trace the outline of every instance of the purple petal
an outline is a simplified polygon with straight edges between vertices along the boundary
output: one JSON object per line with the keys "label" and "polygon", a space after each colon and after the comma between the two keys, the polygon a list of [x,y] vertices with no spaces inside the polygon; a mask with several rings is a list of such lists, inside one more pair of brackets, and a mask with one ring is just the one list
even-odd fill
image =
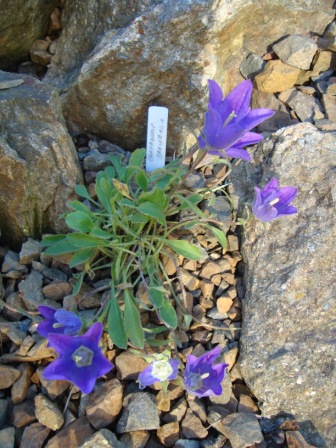
{"label": "purple petal", "polygon": [[242,127],[245,128],[246,131],[250,130],[254,128],[267,119],[274,115],[274,111],[269,109],[254,109],[249,112],[248,115],[239,122]]}
{"label": "purple petal", "polygon": [[223,94],[222,90],[218,84],[214,81],[212,80],[208,80],[209,92],[209,103],[211,107],[215,108],[219,105],[223,98]]}
{"label": "purple petal", "polygon": [[297,208],[293,206],[289,206],[281,204],[275,204],[275,208],[277,209],[278,215],[279,217],[283,215],[288,215],[295,214],[298,212]]}
{"label": "purple petal", "polygon": [[211,142],[209,141],[213,139],[216,137],[222,126],[222,121],[220,115],[217,110],[211,107],[209,107],[205,115],[204,136],[206,143],[210,144],[212,146]]}
{"label": "purple petal", "polygon": [[256,217],[262,221],[267,222],[271,221],[277,218],[278,216],[278,212],[276,208],[275,207],[268,204],[264,204],[257,208],[253,207],[253,212]]}
{"label": "purple petal", "polygon": [[234,145],[237,148],[241,148],[245,146],[252,145],[253,145],[260,142],[264,137],[261,135],[257,133],[251,132],[246,132],[242,137],[242,138],[237,141]]}
{"label": "purple petal", "polygon": [[41,305],[43,306],[38,306],[37,308],[39,312],[44,318],[49,319],[53,319],[54,317],[54,315],[57,310],[47,306],[45,306]]}
{"label": "purple petal", "polygon": [[144,389],[147,386],[149,386],[155,383],[156,382],[161,381],[156,377],[155,377],[152,375],[153,365],[151,364],[143,370],[138,376],[139,384],[140,389]]}
{"label": "purple petal", "polygon": [[238,125],[228,125],[218,130],[217,134],[214,134],[207,136],[207,141],[210,146],[215,149],[226,149],[232,146],[244,135],[245,131]]}
{"label": "purple petal", "polygon": [[83,336],[89,339],[98,344],[102,336],[103,330],[103,326],[101,322],[97,322],[93,324],[92,324],[90,328],[88,330]]}
{"label": "purple petal", "polygon": [[273,177],[264,188],[262,191],[265,192],[272,189],[278,189],[278,180],[274,177]]}
{"label": "purple petal", "polygon": [[64,334],[71,335],[69,334],[74,335],[78,333],[82,325],[82,321],[81,320],[75,313],[62,309],[55,311],[55,319],[65,327],[61,328],[63,330]]}
{"label": "purple petal", "polygon": [[250,109],[250,101],[253,87],[251,80],[247,80],[242,82],[237,86],[227,95],[223,101],[221,109],[221,115],[224,122],[233,111],[237,115],[233,120],[234,123],[241,120],[243,118],[249,113]]}
{"label": "purple petal", "polygon": [[284,187],[280,188],[279,193],[279,203],[283,204],[284,205],[289,205],[292,200],[294,199],[297,194],[298,190],[296,187],[288,186],[286,187]]}
{"label": "purple petal", "polygon": [[225,152],[227,156],[228,157],[245,160],[247,161],[251,161],[251,157],[249,153],[245,150],[243,149],[237,148],[233,146],[233,147],[226,149]]}

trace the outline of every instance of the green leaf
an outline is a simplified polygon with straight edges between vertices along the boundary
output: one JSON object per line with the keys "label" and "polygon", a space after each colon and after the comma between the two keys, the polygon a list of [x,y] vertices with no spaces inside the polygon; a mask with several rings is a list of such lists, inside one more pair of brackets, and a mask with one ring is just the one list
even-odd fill
{"label": "green leaf", "polygon": [[161,209],[156,205],[150,202],[144,202],[138,206],[138,210],[145,215],[155,219],[158,223],[164,226],[166,226],[166,221],[165,216]]}
{"label": "green leaf", "polygon": [[68,213],[65,219],[66,224],[71,228],[71,229],[80,231],[85,233],[90,232],[93,227],[93,221],[91,217],[87,214],[81,211],[77,211],[69,213]]}
{"label": "green leaf", "polygon": [[227,238],[225,233],[221,230],[213,226],[206,224],[205,226],[203,223],[203,227],[205,227],[209,229],[214,235],[225,250],[227,247]]}
{"label": "green leaf", "polygon": [[113,179],[115,176],[115,169],[111,166],[107,166],[104,171],[105,173],[109,179]]}
{"label": "green leaf", "polygon": [[104,183],[108,181],[103,177],[103,173],[99,172],[97,175],[96,182],[96,192],[98,199],[104,208],[110,213],[111,213],[110,204],[110,200],[111,194],[109,195],[106,194],[103,187],[104,187]]}
{"label": "green leaf", "polygon": [[117,176],[118,180],[123,181],[124,181],[124,176],[126,167],[122,166],[121,163],[121,157],[120,155],[110,154],[109,157],[116,171]]}
{"label": "green leaf", "polygon": [[157,347],[164,346],[169,344],[169,340],[147,339],[146,337],[146,343],[154,347]]}
{"label": "green leaf", "polygon": [[72,209],[74,210],[81,211],[89,215],[91,215],[92,214],[90,210],[81,202],[77,200],[75,200],[67,203],[67,206]]}
{"label": "green leaf", "polygon": [[156,287],[149,287],[149,292],[151,300],[155,306],[157,308],[161,308],[165,299],[165,297],[162,291],[157,289]]}
{"label": "green leaf", "polygon": [[74,296],[78,294],[81,288],[83,281],[85,273],[85,271],[82,271],[78,276],[77,278],[77,282],[75,284],[73,288],[72,295],[74,295]]}
{"label": "green leaf", "polygon": [[197,260],[201,258],[202,254],[201,250],[197,247],[196,246],[191,244],[184,240],[166,240],[166,244],[171,247],[174,251],[182,256],[191,260]]}
{"label": "green leaf", "polygon": [[113,236],[111,233],[96,227],[94,227],[91,232],[91,235],[96,237],[108,240],[109,239],[113,238]]}
{"label": "green leaf", "polygon": [[109,309],[108,320],[108,332],[114,344],[118,347],[122,349],[127,349],[127,340],[128,340],[125,328],[122,312],[119,306],[118,302],[115,297],[111,297]]}
{"label": "green leaf", "polygon": [[146,154],[146,149],[144,148],[139,148],[141,149],[136,149],[131,155],[129,161],[128,166],[133,166],[140,167],[143,165],[145,156]]}
{"label": "green leaf", "polygon": [[177,325],[177,317],[175,309],[173,307],[168,300],[165,300],[162,306],[158,311],[160,317],[165,324],[174,329],[176,329]]}
{"label": "green leaf", "polygon": [[124,198],[119,201],[118,202],[119,205],[124,206],[130,207],[133,208],[137,208],[136,204],[131,200],[127,198]]}
{"label": "green leaf", "polygon": [[53,235],[45,236],[41,242],[40,243],[41,246],[48,246],[61,241],[65,239],[66,235],[64,234],[59,234],[57,235]]}
{"label": "green leaf", "polygon": [[128,220],[133,223],[145,223],[149,221],[149,218],[140,213],[136,213],[128,217]]}
{"label": "green leaf", "polygon": [[46,249],[45,253],[51,255],[58,255],[76,252],[78,249],[74,246],[68,242],[66,238],[62,238],[64,239],[58,241],[51,245]]}
{"label": "green leaf", "polygon": [[144,348],[144,333],[143,329],[141,325],[140,317],[140,313],[138,308],[133,297],[128,290],[124,290],[124,301],[125,305],[124,314],[124,322],[125,326],[129,339],[136,347],[140,348]]}
{"label": "green leaf", "polygon": [[71,269],[72,268],[82,264],[89,260],[94,253],[94,249],[86,249],[79,251],[74,254],[69,265]]}
{"label": "green leaf", "polygon": [[92,201],[92,199],[87,190],[85,186],[83,185],[76,185],[75,187],[75,191],[78,196],[82,197],[91,201]]}
{"label": "green leaf", "polygon": [[206,217],[204,214],[195,204],[185,197],[179,194],[174,195],[179,199],[181,204],[181,208],[188,208],[193,211],[196,215],[200,216],[202,219],[206,219]]}
{"label": "green leaf", "polygon": [[149,202],[155,204],[159,209],[164,210],[168,202],[168,198],[165,194],[163,190],[160,188],[155,188],[155,189],[149,192],[145,192],[140,195],[138,201],[139,205],[141,203]]}
{"label": "green leaf", "polygon": [[107,242],[99,238],[89,235],[82,234],[78,233],[74,233],[72,234],[68,234],[66,238],[69,244],[70,245],[76,248],[87,248],[102,247],[107,246]]}
{"label": "green leaf", "polygon": [[143,170],[139,170],[137,174],[135,180],[136,180],[136,184],[145,192],[147,191],[148,185],[148,180],[146,175],[144,171]]}
{"label": "green leaf", "polygon": [[[194,195],[190,195],[187,199],[194,205],[202,201],[203,200],[203,196],[199,194],[192,194]],[[188,203],[186,202],[182,203],[181,204],[180,209],[185,209],[189,207]]]}

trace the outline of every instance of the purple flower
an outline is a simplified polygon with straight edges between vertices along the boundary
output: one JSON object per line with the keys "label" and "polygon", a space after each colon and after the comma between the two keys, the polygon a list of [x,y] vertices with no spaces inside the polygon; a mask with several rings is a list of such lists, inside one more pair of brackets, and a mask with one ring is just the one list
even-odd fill
{"label": "purple flower", "polygon": [[177,359],[173,359],[166,357],[166,359],[159,359],[155,360],[139,374],[139,386],[142,390],[147,386],[149,386],[156,382],[162,382],[168,380],[172,380],[176,378],[178,371],[179,362]]}
{"label": "purple flower", "polygon": [[251,110],[250,103],[253,86],[250,80],[243,81],[223,99],[223,94],[221,89],[215,81],[209,79],[209,100],[208,109],[205,115],[205,122],[203,130],[198,139],[199,143],[201,149],[205,149],[207,145],[210,147],[209,153],[214,155],[231,157],[250,161],[251,157],[243,147],[254,144],[264,139],[261,135],[249,131],[274,114],[274,111],[267,109],[257,109]]}
{"label": "purple flower", "polygon": [[255,187],[256,197],[252,207],[252,211],[257,218],[262,221],[267,222],[274,220],[284,215],[288,215],[297,213],[297,208],[293,206],[289,205],[296,195],[298,190],[294,187],[290,186],[278,188],[278,181],[275,177],[269,182],[262,191],[259,187]]}
{"label": "purple flower", "polygon": [[51,346],[59,353],[60,357],[48,365],[44,371],[43,375],[48,380],[67,380],[73,382],[83,393],[90,393],[95,385],[96,379],[110,371],[114,366],[103,356],[99,347],[99,343],[103,330],[102,324],[98,322],[93,324],[85,334],[81,336],[71,336],[59,334],[49,334],[49,341]]}
{"label": "purple flower", "polygon": [[213,363],[220,353],[220,345],[211,350],[198,358],[192,355],[187,356],[186,368],[184,378],[184,383],[187,390],[198,397],[203,397],[213,395],[222,395],[222,389],[221,382],[223,381],[225,374],[225,370],[228,364],[220,363],[213,365]]}
{"label": "purple flower", "polygon": [[57,310],[47,306],[39,306],[38,310],[42,316],[46,318],[46,320],[40,323],[37,328],[37,332],[44,337],[48,337],[51,333],[71,335],[76,335],[80,330],[82,326],[82,321],[75,313],[62,309]]}

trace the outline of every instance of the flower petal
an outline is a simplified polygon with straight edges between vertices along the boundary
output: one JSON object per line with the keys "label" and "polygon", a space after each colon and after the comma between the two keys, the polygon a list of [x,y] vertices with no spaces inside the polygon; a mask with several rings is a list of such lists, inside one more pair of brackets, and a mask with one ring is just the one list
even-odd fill
{"label": "flower petal", "polygon": [[229,148],[225,150],[227,157],[228,157],[245,160],[247,161],[251,161],[251,157],[249,153],[245,150],[240,148],[237,148],[233,146],[234,147]]}
{"label": "flower petal", "polygon": [[222,90],[219,85],[215,81],[211,80],[208,80],[209,92],[209,103],[213,108],[217,108],[221,102],[223,98],[223,94]]}
{"label": "flower petal", "polygon": [[254,128],[267,119],[274,115],[274,111],[269,109],[254,109],[249,112],[247,116],[241,120],[239,121],[240,125],[248,131]]}
{"label": "flower petal", "polygon": [[251,80],[247,80],[242,82],[231,91],[224,99],[222,103],[220,111],[223,121],[227,120],[227,119],[232,112],[236,113],[236,117],[231,121],[234,123],[239,121],[243,118],[249,113],[250,109],[250,103],[253,86]]}
{"label": "flower petal", "polygon": [[54,315],[57,310],[57,309],[52,308],[48,306],[46,306],[40,305],[42,306],[38,306],[37,308],[39,312],[44,318],[49,319],[53,319]]}

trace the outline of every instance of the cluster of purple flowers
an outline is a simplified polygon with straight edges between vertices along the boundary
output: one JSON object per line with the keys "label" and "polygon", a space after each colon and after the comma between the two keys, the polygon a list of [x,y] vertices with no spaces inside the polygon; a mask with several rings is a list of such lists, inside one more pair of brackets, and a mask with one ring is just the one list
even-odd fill
{"label": "cluster of purple flowers", "polygon": [[38,311],[47,319],[40,323],[37,328],[38,333],[45,337],[49,340],[48,344],[59,354],[59,358],[49,364],[44,371],[43,375],[48,380],[67,380],[73,382],[83,393],[89,393],[93,390],[96,380],[107,373],[113,368],[113,364],[108,361],[102,354],[99,344],[103,331],[103,327],[100,322],[94,323],[83,336],[78,334],[83,324],[80,319],[75,313],[65,310],[56,310],[47,306],[39,306]]}
{"label": "cluster of purple flowers", "polygon": [[[220,354],[220,347],[218,346],[198,358],[192,355],[187,355],[186,367],[183,380],[183,383],[187,391],[199,397],[204,397],[212,395],[222,395],[222,388],[221,384],[225,375],[225,370],[228,364],[222,363],[213,364]],[[139,380],[140,388],[144,388],[151,385],[156,382],[163,382],[169,380],[175,380],[178,375],[178,369],[179,361],[168,357],[164,357],[161,355],[157,355],[151,364],[142,371],[139,376]]]}
{"label": "cluster of purple flowers", "polygon": [[[44,372],[44,377],[49,380],[68,380],[75,384],[83,393],[90,393],[93,389],[97,378],[109,372],[114,366],[102,354],[99,344],[104,328],[100,322],[94,323],[84,334],[80,334],[82,327],[82,321],[76,314],[62,309],[56,310],[47,306],[39,306],[38,311],[46,319],[37,326],[38,333],[49,339],[48,344],[58,352],[59,358],[48,365]],[[221,89],[215,81],[209,80],[209,100],[204,127],[198,139],[200,148],[214,155],[251,161],[251,157],[244,147],[260,142],[263,138],[260,134],[250,131],[275,113],[270,109],[250,109],[250,104],[253,83],[249,80],[240,83],[225,99]],[[188,355],[184,374],[183,383],[187,391],[199,397],[222,394],[222,384],[228,364],[215,362],[220,354],[220,347],[219,346],[199,357]],[[255,186],[256,197],[252,207],[253,214],[262,221],[267,222],[285,215],[297,213],[297,209],[290,204],[297,194],[297,188],[290,186],[279,188],[277,179],[273,177],[263,190]],[[175,380],[178,376],[179,361],[163,354],[153,356],[153,361],[139,374],[139,387],[144,388],[156,382],[165,382],[169,380]]]}
{"label": "cluster of purple flowers", "polygon": [[[49,364],[44,371],[43,375],[48,380],[69,380],[85,393],[89,393],[93,390],[96,380],[110,371],[114,366],[102,354],[99,345],[103,330],[102,324],[98,322],[93,324],[84,335],[77,335],[83,325],[80,319],[75,313],[64,310],[56,310],[47,306],[39,306],[38,310],[46,319],[40,323],[37,328],[38,333],[48,338],[49,344],[59,354],[59,358]],[[188,354],[183,382],[187,391],[199,397],[214,395],[221,395],[222,391],[221,384],[225,375],[225,370],[228,365],[224,363],[213,364],[220,354],[219,346],[199,357]],[[139,375],[139,385],[142,389],[156,382],[163,382],[176,379],[178,375],[179,361],[163,354],[154,356],[153,361]]]}
{"label": "cluster of purple flowers", "polygon": [[[202,150],[208,149],[209,154],[251,161],[251,156],[244,147],[260,142],[264,138],[260,134],[250,131],[275,113],[269,109],[257,109],[251,110],[250,104],[253,87],[251,80],[243,81],[224,98],[220,87],[214,80],[209,80],[209,100],[204,127],[198,139],[199,145]],[[278,180],[273,177],[263,190],[255,186],[256,197],[252,209],[255,216],[261,221],[268,222],[276,219],[282,216],[297,213],[297,208],[289,205],[297,193],[297,188],[289,186],[278,189]]]}

